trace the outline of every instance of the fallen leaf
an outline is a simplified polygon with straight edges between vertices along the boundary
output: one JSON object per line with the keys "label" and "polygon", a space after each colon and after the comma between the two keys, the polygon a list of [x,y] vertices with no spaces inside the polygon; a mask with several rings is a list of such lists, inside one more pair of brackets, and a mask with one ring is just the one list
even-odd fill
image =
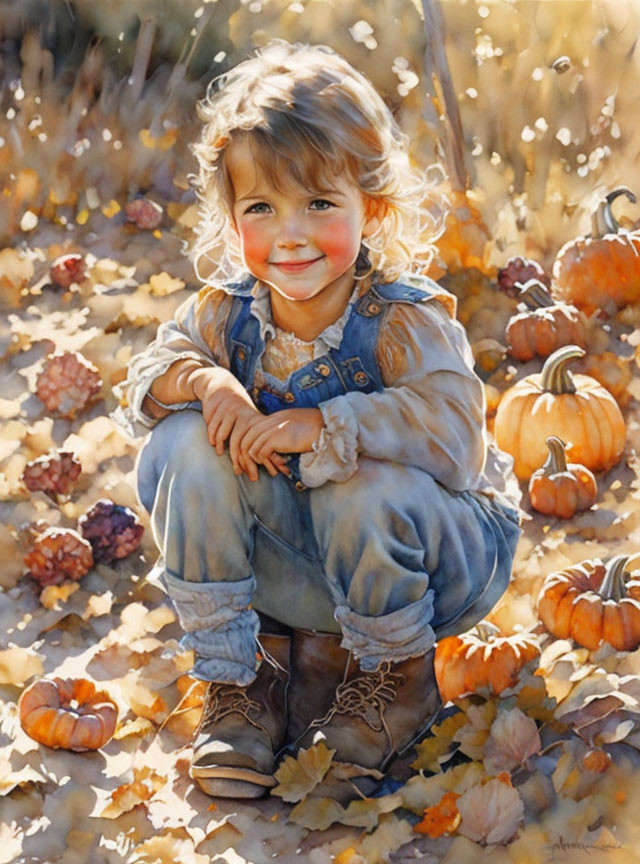
{"label": "fallen leaf", "polygon": [[286,756],[274,775],[279,784],[271,790],[271,794],[281,797],[284,801],[291,802],[300,801],[321,782],[328,770],[335,750],[329,750],[325,745],[324,741],[320,740],[307,749],[300,749],[296,757]]}
{"label": "fallen leaf", "polygon": [[166,271],[150,277],[148,285],[142,285],[141,290],[148,290],[152,296],[163,297],[185,288],[185,282],[181,279],[172,277]]}
{"label": "fallen leaf", "polygon": [[461,711],[447,718],[443,722],[432,727],[429,736],[414,747],[418,755],[410,767],[415,770],[425,770],[433,772],[441,771],[441,764],[446,761],[458,748],[458,743],[454,744],[453,737],[457,731],[469,722],[467,715]]}
{"label": "fallen leaf", "polygon": [[461,818],[457,808],[456,801],[460,796],[452,791],[445,794],[437,805],[425,809],[422,821],[414,825],[414,831],[428,836],[434,839],[446,834],[452,834],[459,825]]}
{"label": "fallen leaf", "polygon": [[395,851],[415,838],[411,824],[406,820],[398,818],[395,814],[391,813],[381,817],[380,824],[378,828],[370,834],[366,835],[357,848],[358,852],[362,854],[367,864],[379,864],[379,862],[388,861],[390,853]]}
{"label": "fallen leaf", "polygon": [[50,585],[45,587],[40,594],[39,599],[41,604],[46,608],[50,610],[55,609],[61,609],[60,603],[65,603],[71,594],[75,593],[81,586],[77,582],[69,582],[59,585]]}
{"label": "fallen leaf", "polygon": [[461,819],[458,829],[461,834],[476,842],[493,843],[507,843],[513,838],[524,816],[524,804],[517,790],[497,779],[493,779],[483,785],[474,787],[463,794],[458,800],[457,804]]}
{"label": "fallen leaf", "polygon": [[25,683],[30,677],[43,675],[43,664],[41,655],[29,648],[12,647],[0,652],[0,684],[10,684],[17,685]]}
{"label": "fallen leaf", "polygon": [[499,712],[491,728],[490,734],[485,746],[484,764],[488,774],[497,774],[502,771],[510,771],[518,766],[526,764],[529,757],[540,752],[542,745],[536,722],[527,716],[516,707],[510,710],[503,710]]}

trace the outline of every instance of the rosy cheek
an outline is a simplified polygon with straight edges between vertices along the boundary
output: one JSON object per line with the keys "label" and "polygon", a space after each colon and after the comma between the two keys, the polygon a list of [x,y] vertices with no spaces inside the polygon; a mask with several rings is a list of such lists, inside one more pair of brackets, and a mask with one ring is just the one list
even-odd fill
{"label": "rosy cheek", "polygon": [[246,259],[262,260],[267,258],[269,253],[270,245],[264,231],[252,224],[239,224],[239,231],[243,254]]}
{"label": "rosy cheek", "polygon": [[347,218],[333,221],[330,225],[326,225],[322,234],[323,247],[326,254],[334,258],[339,259],[347,258],[351,257],[354,246],[360,238],[356,238],[354,232],[354,227]]}

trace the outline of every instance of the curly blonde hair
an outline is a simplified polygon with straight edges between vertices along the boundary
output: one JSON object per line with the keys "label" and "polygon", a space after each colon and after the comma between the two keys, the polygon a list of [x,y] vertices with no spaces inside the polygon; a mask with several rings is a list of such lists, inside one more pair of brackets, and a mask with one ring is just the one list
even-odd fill
{"label": "curly blonde hair", "polygon": [[[212,81],[197,111],[204,124],[200,140],[192,146],[200,172],[192,177],[200,202],[200,219],[191,253],[197,272],[205,282],[227,279],[244,267],[232,227],[233,192],[225,157],[229,145],[239,136],[249,134],[259,164],[277,188],[278,178],[285,177],[310,190],[322,188],[322,180],[348,172],[365,195],[384,204],[385,215],[377,232],[363,241],[370,272],[375,271],[382,281],[392,281],[419,262],[425,267],[433,253],[432,243],[441,232],[427,201],[433,185],[426,174],[413,168],[408,153],[408,138],[401,131],[383,100],[369,81],[331,48],[321,45],[293,44],[277,40],[258,50],[255,55]],[[202,275],[200,264],[204,258],[210,262],[208,275]]]}

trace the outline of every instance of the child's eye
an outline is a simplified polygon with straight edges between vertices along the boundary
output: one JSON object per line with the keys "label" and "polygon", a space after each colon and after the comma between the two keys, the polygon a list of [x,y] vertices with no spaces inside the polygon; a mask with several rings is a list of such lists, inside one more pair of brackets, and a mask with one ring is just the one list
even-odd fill
{"label": "child's eye", "polygon": [[314,199],[310,205],[311,209],[318,210],[327,210],[336,206],[331,202],[325,199]]}
{"label": "child's eye", "polygon": [[265,213],[270,212],[270,206],[265,202],[258,202],[255,204],[250,206],[244,213]]}

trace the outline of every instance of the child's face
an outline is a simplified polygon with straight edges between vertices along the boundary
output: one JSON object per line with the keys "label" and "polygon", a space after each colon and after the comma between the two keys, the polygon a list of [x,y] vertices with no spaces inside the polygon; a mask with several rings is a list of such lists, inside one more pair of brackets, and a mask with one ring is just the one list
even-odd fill
{"label": "child's face", "polygon": [[354,264],[359,251],[362,237],[372,233],[379,225],[378,218],[367,213],[367,199],[350,177],[343,175],[326,180],[323,189],[312,192],[284,176],[276,188],[253,156],[249,139],[244,137],[230,145],[226,158],[234,193],[233,215],[243,257],[248,270],[258,279],[289,300],[300,301],[309,299],[325,291],[334,292],[353,284]]}

